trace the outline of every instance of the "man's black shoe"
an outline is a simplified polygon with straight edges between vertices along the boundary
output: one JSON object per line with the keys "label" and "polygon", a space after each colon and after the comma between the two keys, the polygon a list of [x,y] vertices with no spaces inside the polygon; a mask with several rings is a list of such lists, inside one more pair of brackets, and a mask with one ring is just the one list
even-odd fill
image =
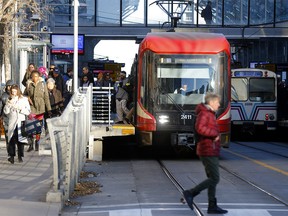
{"label": "man's black shoe", "polygon": [[14,157],[12,156],[8,158],[8,161],[12,164],[14,164]]}
{"label": "man's black shoe", "polygon": [[183,190],[183,194],[186,201],[188,205],[191,209],[192,211],[193,209],[193,197],[192,193],[188,190],[185,190],[184,192]]}
{"label": "man's black shoe", "polygon": [[33,149],[33,144],[30,144],[28,149],[27,152],[29,152],[33,150],[34,148]]}
{"label": "man's black shoe", "polygon": [[208,207],[208,209],[207,213],[210,214],[224,214],[228,213],[228,211],[221,208],[217,206],[212,208],[210,207]]}
{"label": "man's black shoe", "polygon": [[23,160],[21,156],[18,157],[18,162],[21,163],[23,163]]}

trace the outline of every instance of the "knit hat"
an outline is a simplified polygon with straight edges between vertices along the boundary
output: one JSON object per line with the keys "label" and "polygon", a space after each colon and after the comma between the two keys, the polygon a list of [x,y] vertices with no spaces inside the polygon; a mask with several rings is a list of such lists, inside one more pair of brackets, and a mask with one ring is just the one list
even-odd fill
{"label": "knit hat", "polygon": [[50,82],[55,84],[55,80],[52,78],[50,78],[45,82],[48,83]]}
{"label": "knit hat", "polygon": [[11,85],[15,84],[13,80],[9,80],[6,82],[6,86],[13,86]]}
{"label": "knit hat", "polygon": [[60,73],[60,71],[58,67],[55,67],[53,71],[53,73],[57,73],[56,74]]}
{"label": "knit hat", "polygon": [[43,75],[46,80],[48,77],[48,75],[46,67],[42,66],[38,68],[38,70],[43,78]]}

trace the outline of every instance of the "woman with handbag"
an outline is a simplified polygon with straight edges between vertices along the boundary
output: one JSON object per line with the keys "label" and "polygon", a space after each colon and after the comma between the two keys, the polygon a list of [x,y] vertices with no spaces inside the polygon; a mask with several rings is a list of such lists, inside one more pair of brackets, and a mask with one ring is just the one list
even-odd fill
{"label": "woman with handbag", "polygon": [[12,85],[10,89],[10,96],[5,106],[4,107],[3,112],[7,115],[9,120],[8,123],[8,130],[7,134],[8,140],[8,150],[9,156],[8,161],[13,164],[14,164],[14,158],[16,154],[16,144],[17,146],[17,150],[18,160],[21,164],[23,161],[22,157],[24,157],[24,143],[28,143],[28,141],[26,137],[22,136],[22,122],[25,122],[26,116],[30,115],[30,106],[27,98],[23,96],[20,89],[18,85]]}
{"label": "woman with handbag", "polygon": [[[33,70],[31,73],[31,80],[29,80],[28,79],[26,88],[23,95],[27,95],[31,110],[31,112],[30,119],[31,117],[40,121],[43,126],[44,114],[46,111],[50,117],[51,115],[51,108],[48,91],[47,86],[44,81],[44,80],[41,76],[40,72],[37,70]],[[41,132],[35,134],[35,151],[38,151],[39,147],[39,142],[41,134]],[[34,149],[33,145],[33,141],[29,146],[28,150],[26,151],[28,152],[32,151]]]}

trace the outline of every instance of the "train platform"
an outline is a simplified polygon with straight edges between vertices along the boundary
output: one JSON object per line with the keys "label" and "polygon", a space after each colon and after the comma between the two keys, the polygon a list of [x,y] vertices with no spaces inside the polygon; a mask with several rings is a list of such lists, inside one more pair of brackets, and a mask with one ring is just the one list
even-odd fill
{"label": "train platform", "polygon": [[53,168],[52,167],[52,157],[48,155],[39,155],[39,152],[34,151],[28,152],[26,151],[29,146],[25,146],[23,163],[18,163],[17,156],[14,165],[7,161],[7,155],[5,142],[2,137],[0,141],[0,161],[1,165],[0,172],[0,215],[18,216],[22,215],[37,216],[58,216],[61,209],[61,203],[50,203],[46,202],[46,195],[50,188],[52,181]]}

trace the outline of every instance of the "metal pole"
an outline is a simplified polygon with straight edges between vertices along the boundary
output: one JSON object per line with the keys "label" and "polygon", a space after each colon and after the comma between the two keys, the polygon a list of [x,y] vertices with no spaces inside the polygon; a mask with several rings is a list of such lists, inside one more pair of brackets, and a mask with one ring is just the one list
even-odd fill
{"label": "metal pole", "polygon": [[73,58],[74,62],[73,67],[73,92],[75,93],[77,91],[78,87],[78,10],[79,2],[78,0],[74,0],[73,4],[74,6],[74,54]]}

